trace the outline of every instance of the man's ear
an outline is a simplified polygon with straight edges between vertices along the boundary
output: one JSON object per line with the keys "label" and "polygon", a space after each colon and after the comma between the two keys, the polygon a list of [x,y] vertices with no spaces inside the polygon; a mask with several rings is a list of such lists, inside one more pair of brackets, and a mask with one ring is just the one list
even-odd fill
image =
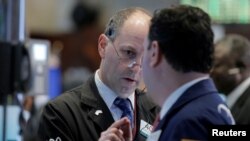
{"label": "man's ear", "polygon": [[151,49],[150,54],[151,61],[150,62],[150,66],[155,67],[161,62],[162,57],[163,57],[161,52],[160,51],[159,45],[157,41],[152,41],[150,51]]}
{"label": "man's ear", "polygon": [[105,34],[101,34],[99,37],[98,42],[98,51],[101,58],[104,58],[105,57],[105,53],[106,47],[108,43],[109,39],[108,38]]}

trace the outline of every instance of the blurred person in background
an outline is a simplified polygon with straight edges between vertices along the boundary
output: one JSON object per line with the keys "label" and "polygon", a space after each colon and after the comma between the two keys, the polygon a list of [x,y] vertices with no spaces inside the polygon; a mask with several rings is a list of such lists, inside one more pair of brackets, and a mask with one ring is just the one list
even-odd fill
{"label": "blurred person in background", "polygon": [[25,97],[22,103],[21,104],[21,110],[19,116],[19,121],[20,129],[19,134],[22,136],[28,122],[32,116],[34,116],[35,113],[34,98],[33,96],[28,95],[26,96]]}
{"label": "blurred person in background", "polygon": [[19,99],[21,103],[21,111],[19,115],[19,123],[20,129],[19,134],[20,136],[18,140],[27,141],[39,141],[39,140],[37,136],[38,125],[40,118],[41,114],[41,110],[43,107],[48,101],[48,96],[43,94],[38,95],[34,95],[30,93],[26,95],[25,94],[23,101],[21,97],[18,97],[21,99]]}
{"label": "blurred person in background", "polygon": [[218,94],[218,92],[209,74],[212,67],[213,58],[212,57],[214,49],[213,42],[213,33],[211,27],[211,21],[209,15],[199,8],[191,6],[180,5],[156,11],[151,21],[151,25],[149,30],[149,34],[144,43],[144,53],[142,67],[144,81],[147,87],[147,91],[155,102],[162,107],[159,118],[159,123],[156,127],[153,133],[149,136],[148,141],[169,141],[192,140],[207,140],[210,134],[208,128],[214,125],[230,125],[234,124],[234,120],[231,115],[231,114],[225,103]]}
{"label": "blurred person in background", "polygon": [[211,75],[214,80],[217,87],[219,91],[227,96],[227,103],[231,110],[237,124],[250,124],[250,115],[248,114],[250,106],[250,43],[248,39],[243,36],[235,34],[229,34],[217,42],[215,46],[215,52],[214,54],[215,62],[213,70],[211,73]]}
{"label": "blurred person in background", "polygon": [[[101,134],[102,133],[100,140],[108,140],[129,138],[129,140],[145,140],[145,134],[140,133],[141,126],[149,126],[153,121],[158,111],[158,107],[148,99],[144,92],[137,89],[142,76],[141,71],[141,62],[143,54],[143,42],[148,32],[151,15],[145,10],[141,8],[127,8],[118,12],[112,17],[107,25],[104,34],[99,35],[98,46],[98,50],[101,57],[101,63],[99,68],[89,80],[82,85],[67,92],[66,92],[47,104],[43,110],[39,126],[38,133],[39,137],[43,140],[51,140],[92,141],[97,141]],[[114,136],[118,132],[120,136]]]}

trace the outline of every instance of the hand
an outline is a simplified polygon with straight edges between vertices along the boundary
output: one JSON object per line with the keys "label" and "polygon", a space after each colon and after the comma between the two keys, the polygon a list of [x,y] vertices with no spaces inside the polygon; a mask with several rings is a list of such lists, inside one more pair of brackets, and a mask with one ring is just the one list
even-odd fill
{"label": "hand", "polygon": [[102,132],[101,135],[101,136],[98,141],[132,141],[132,130],[131,128],[129,119],[126,117],[123,118],[113,123],[107,130]]}

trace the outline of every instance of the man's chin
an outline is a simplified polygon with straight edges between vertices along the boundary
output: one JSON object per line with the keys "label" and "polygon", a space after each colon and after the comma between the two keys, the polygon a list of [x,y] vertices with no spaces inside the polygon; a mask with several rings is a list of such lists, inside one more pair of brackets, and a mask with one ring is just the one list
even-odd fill
{"label": "man's chin", "polygon": [[135,87],[131,88],[122,88],[119,94],[119,97],[123,98],[127,98],[135,92]]}

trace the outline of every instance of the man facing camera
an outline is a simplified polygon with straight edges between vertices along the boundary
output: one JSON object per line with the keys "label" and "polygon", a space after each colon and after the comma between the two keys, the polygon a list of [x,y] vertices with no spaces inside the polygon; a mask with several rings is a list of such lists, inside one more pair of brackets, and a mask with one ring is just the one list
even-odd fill
{"label": "man facing camera", "polygon": [[[38,133],[41,139],[45,140],[54,139],[58,139],[70,141],[96,141],[100,138],[100,133],[110,128],[109,132],[105,132],[105,140],[113,140],[114,136],[115,128],[119,128],[118,132],[122,132],[126,130],[129,135],[124,134],[119,138],[129,138],[129,140],[146,140],[143,134],[139,133],[140,127],[152,123],[159,108],[149,100],[144,93],[136,89],[141,79],[141,62],[143,54],[143,42],[148,32],[149,26],[149,22],[151,18],[147,11],[141,8],[127,8],[116,13],[110,20],[105,30],[105,33],[99,36],[98,45],[98,50],[101,57],[101,61],[100,68],[96,71],[94,76],[89,79],[86,83],[76,88],[65,93],[47,104],[44,109],[41,119]],[[140,123],[146,123],[145,125]]]}
{"label": "man facing camera", "polygon": [[242,125],[250,124],[250,117],[249,113],[250,101],[250,41],[245,37],[240,35],[234,34],[228,34],[217,42],[215,45],[215,50],[214,54],[215,60],[215,64],[211,75],[214,80],[217,87],[220,92],[226,95],[226,100],[228,105],[232,112],[233,117],[235,118],[236,124],[244,124]]}

